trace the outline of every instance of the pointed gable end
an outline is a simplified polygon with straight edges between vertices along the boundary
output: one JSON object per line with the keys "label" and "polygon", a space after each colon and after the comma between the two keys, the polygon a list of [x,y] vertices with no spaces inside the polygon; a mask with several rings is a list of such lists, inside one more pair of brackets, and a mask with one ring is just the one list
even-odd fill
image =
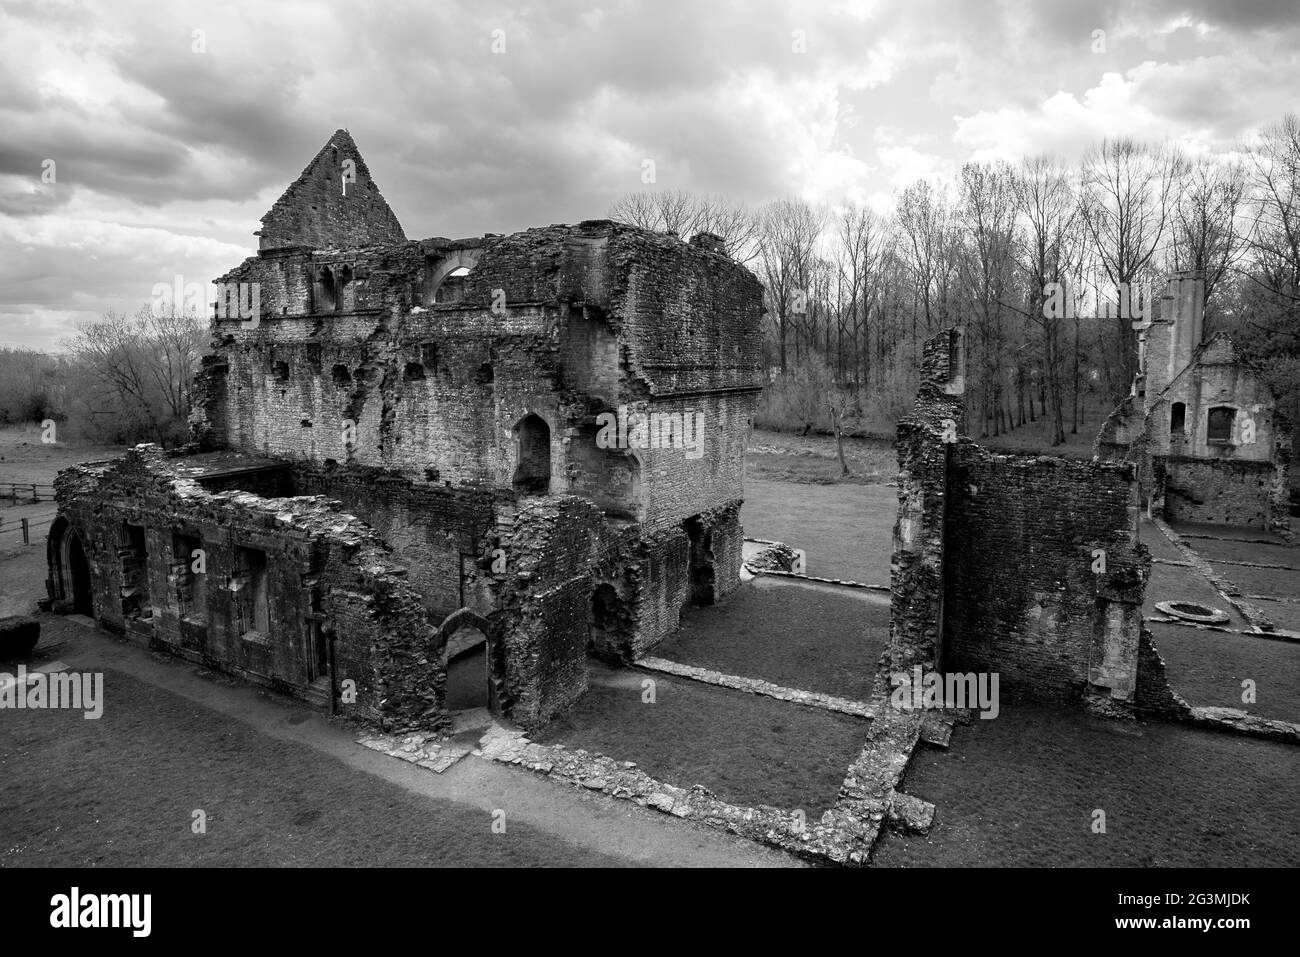
{"label": "pointed gable end", "polygon": [[368,168],[350,134],[341,128],[334,133],[298,178],[282,195],[261,221],[259,249],[264,250],[295,246],[318,248],[343,248],[405,241],[406,237],[396,217],[371,178]]}

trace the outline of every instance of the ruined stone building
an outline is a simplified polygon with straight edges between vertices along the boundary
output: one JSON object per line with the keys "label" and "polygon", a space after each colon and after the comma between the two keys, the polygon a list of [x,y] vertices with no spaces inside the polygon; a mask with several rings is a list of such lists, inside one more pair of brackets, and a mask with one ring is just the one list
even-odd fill
{"label": "ruined stone building", "polygon": [[347,131],[339,130],[263,218],[257,253],[222,277],[209,354],[195,383],[192,445],[176,454],[143,445],[116,462],[68,469],[56,481],[60,514],[49,537],[49,594],[56,608],[91,615],[103,626],[198,662],[397,729],[440,726],[450,707],[483,704],[527,727],[546,721],[585,693],[588,651],[613,660],[633,660],[674,630],[685,604],[712,602],[739,586],[743,454],[761,381],[760,285],[706,234],[687,242],[602,220],[459,240],[408,240]]}
{"label": "ruined stone building", "polygon": [[1096,439],[1095,450],[1101,458],[1138,464],[1144,504],[1155,515],[1178,521],[1226,523],[1289,532],[1289,469],[1291,446],[1287,425],[1279,419],[1276,400],[1262,378],[1242,359],[1230,337],[1223,333],[1204,339],[1204,283],[1195,274],[1184,274],[1171,278],[1148,326],[1140,332],[1139,371],[1130,396],[1110,415]]}
{"label": "ruined stone building", "polygon": [[1135,464],[1071,460],[1047,456],[993,453],[963,435],[965,366],[963,332],[954,328],[925,343],[916,409],[898,426],[899,512],[894,532],[890,637],[878,671],[882,683],[913,672],[996,673],[1007,697],[1080,701],[1099,713],[1125,715],[1159,710],[1170,697],[1162,663],[1142,626],[1142,605],[1151,556],[1139,540],[1140,498]]}

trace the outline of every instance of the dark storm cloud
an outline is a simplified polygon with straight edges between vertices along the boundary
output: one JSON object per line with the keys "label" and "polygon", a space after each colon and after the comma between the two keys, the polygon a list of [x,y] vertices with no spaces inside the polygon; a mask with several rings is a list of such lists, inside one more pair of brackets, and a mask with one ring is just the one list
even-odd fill
{"label": "dark storm cloud", "polygon": [[[1081,114],[1149,121],[1162,130],[1210,131],[1226,141],[1260,120],[1259,88],[1279,85],[1268,71],[1294,58],[1296,17],[1290,3],[1084,3],[995,0],[903,3],[699,2],[660,0],[570,3],[256,2],[214,6],[185,0],[117,6],[13,0],[0,12],[0,241],[22,252],[0,263],[0,342],[21,315],[24,342],[41,321],[64,329],[70,316],[138,305],[152,284],[177,272],[205,281],[253,250],[258,219],[337,127],[348,127],[408,235],[460,237],[601,216],[619,195],[647,188],[686,188],[754,202],[792,194],[827,200],[887,192],[914,175],[931,175],[997,143],[1070,148],[1081,134],[1067,127]],[[58,184],[39,184],[41,161],[58,161]],[[1059,89],[1078,100],[1070,110],[1043,108]],[[1094,29],[1109,31],[1105,57],[1088,51]],[[645,159],[655,162],[656,183],[640,181]],[[1192,22],[1168,32],[1182,13]],[[498,29],[506,50],[492,52]],[[794,52],[796,30],[807,53]]]}

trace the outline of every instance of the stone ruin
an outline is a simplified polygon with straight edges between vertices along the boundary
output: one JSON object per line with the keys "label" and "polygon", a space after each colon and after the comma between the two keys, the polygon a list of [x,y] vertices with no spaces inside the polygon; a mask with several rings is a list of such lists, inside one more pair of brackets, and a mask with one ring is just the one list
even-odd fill
{"label": "stone ruin", "polygon": [[[59,514],[48,540],[50,602],[56,610],[82,613],[128,638],[393,730],[444,728],[452,699],[462,707],[483,705],[527,728],[544,723],[585,693],[587,653],[628,662],[675,630],[684,605],[712,603],[739,587],[743,455],[761,386],[761,284],[705,235],[689,242],[602,220],[465,239],[408,240],[347,131],[338,130],[262,220],[258,253],[220,278],[210,343],[193,394],[192,445],[172,453],[141,445],[117,461],[68,469],[56,480]],[[449,665],[468,651],[482,656],[467,669]]]}
{"label": "stone ruin", "polygon": [[1154,317],[1139,330],[1139,367],[1129,397],[1110,415],[1097,436],[1093,449],[1100,458],[1137,464],[1144,505],[1152,516],[1174,521],[1220,523],[1254,527],[1290,536],[1289,469],[1292,449],[1289,426],[1278,411],[1277,400],[1259,373],[1240,354],[1228,334],[1204,335],[1204,280],[1196,272],[1171,275],[1163,296],[1154,303]]}
{"label": "stone ruin", "polygon": [[1142,608],[1151,557],[1139,540],[1140,490],[1135,464],[990,452],[964,436],[964,351],[962,330],[953,328],[927,341],[923,353],[920,388],[914,411],[898,426],[900,508],[894,532],[890,637],[877,674],[878,693],[919,666],[923,673],[997,673],[1005,697],[1080,701],[1098,713],[1121,716],[1182,710],[1168,688],[1163,665],[1143,625]]}
{"label": "stone ruin", "polygon": [[[338,130],[262,220],[258,253],[220,278],[208,352],[194,385],[191,444],[173,452],[139,445],[118,461],[69,468],[56,481],[59,514],[48,537],[49,602],[56,611],[80,613],[135,641],[284,692],[389,731],[446,729],[452,709],[482,706],[528,730],[546,723],[586,692],[588,654],[623,663],[642,657],[676,629],[683,607],[719,601],[740,586],[743,458],[761,386],[761,284],[705,234],[689,242],[604,220],[468,239],[407,240],[347,131]],[[890,641],[877,669],[877,689],[909,670],[997,672],[1008,695],[1081,699],[1107,714],[1158,708],[1168,689],[1140,613],[1150,557],[1138,540],[1140,489],[1136,464],[991,453],[963,436],[963,333],[955,328],[926,343],[917,408],[899,427],[900,509],[894,533]]]}

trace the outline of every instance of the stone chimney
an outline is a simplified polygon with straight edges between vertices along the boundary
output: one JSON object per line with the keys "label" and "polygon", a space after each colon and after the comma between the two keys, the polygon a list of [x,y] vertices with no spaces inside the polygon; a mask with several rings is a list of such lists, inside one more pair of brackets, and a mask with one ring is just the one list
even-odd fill
{"label": "stone chimney", "polygon": [[1159,300],[1157,314],[1145,331],[1142,367],[1145,391],[1144,407],[1149,409],[1159,394],[1190,362],[1204,335],[1204,279],[1201,273],[1191,271],[1172,274],[1168,279],[1164,294]]}

